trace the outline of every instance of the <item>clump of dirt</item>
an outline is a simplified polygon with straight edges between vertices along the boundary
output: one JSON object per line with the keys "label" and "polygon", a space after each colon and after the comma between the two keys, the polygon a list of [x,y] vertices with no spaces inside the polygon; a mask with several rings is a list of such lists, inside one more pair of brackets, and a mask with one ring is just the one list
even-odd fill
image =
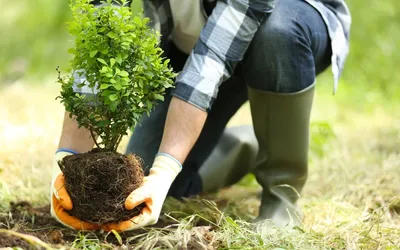
{"label": "clump of dirt", "polygon": [[[137,249],[136,247],[142,243],[149,230],[141,229],[119,233],[119,237],[110,232],[104,232],[101,230],[90,232],[78,231],[65,227],[54,219],[50,213],[50,205],[34,207],[29,202],[23,201],[10,203],[10,208],[5,211],[0,211],[0,249],[3,247],[19,247],[23,249],[46,249],[39,246],[38,241],[49,248],[56,249],[68,249],[75,243],[80,244],[79,240],[82,236],[91,238],[91,242],[95,242],[97,246],[101,246],[101,249]],[[178,248],[181,249],[217,249],[220,242],[213,239],[213,227],[200,227],[196,226],[184,231],[190,235],[190,240],[187,244],[187,248]],[[166,216],[161,216],[160,220],[154,226],[154,228],[165,228],[165,232],[173,230],[170,223],[166,221]],[[172,248],[161,240],[155,244],[163,248]],[[15,232],[23,235],[16,236],[9,234]],[[215,245],[215,247],[203,247],[206,246]],[[176,224],[176,219],[171,223]]]}
{"label": "clump of dirt", "polygon": [[16,237],[10,236],[9,235],[0,233],[0,246],[3,247],[20,247],[24,249],[28,249],[31,247],[29,243],[20,238]]}
{"label": "clump of dirt", "polygon": [[65,177],[65,187],[73,203],[73,209],[68,211],[69,214],[78,218],[81,220],[100,225],[111,222],[119,222],[128,220],[139,214],[144,205],[144,203],[131,210],[125,209],[124,205],[125,201],[129,194],[140,186],[143,180],[143,173],[141,159],[133,154],[125,155],[118,153],[95,148],[87,153],[73,155],[65,157],[59,163],[60,168]]}
{"label": "clump of dirt", "polygon": [[[72,244],[76,239],[78,231],[65,227],[53,218],[50,213],[50,205],[34,207],[29,202],[23,201],[18,202],[11,202],[9,210],[0,212],[0,230],[10,230],[22,234],[27,237],[34,237],[46,244],[50,244],[53,246],[63,246]],[[0,231],[0,247],[20,247],[24,249],[35,249],[33,245],[30,242],[23,238]],[[87,234],[92,238],[95,236],[99,243],[106,244],[114,249],[121,245],[120,241],[111,233],[99,231],[82,233],[82,235]],[[119,233],[125,244],[127,238],[134,236],[138,234],[143,234],[144,230],[138,230]],[[158,227],[162,224],[158,223]]]}
{"label": "clump of dirt", "polygon": [[[34,208],[29,202],[23,201],[19,202],[11,202],[9,211],[2,213],[0,217],[0,229],[6,229],[31,236],[50,244],[67,244],[72,242],[75,237],[76,231],[68,228],[63,228],[62,225],[52,218],[50,214],[50,206],[48,205]],[[33,249],[32,245],[25,239],[5,233],[0,233],[0,247],[21,247],[24,249]]]}

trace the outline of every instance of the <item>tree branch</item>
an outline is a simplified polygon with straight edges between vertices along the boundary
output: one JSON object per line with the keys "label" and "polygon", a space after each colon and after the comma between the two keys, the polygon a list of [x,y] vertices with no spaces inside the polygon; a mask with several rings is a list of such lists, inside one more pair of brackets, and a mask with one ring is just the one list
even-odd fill
{"label": "tree branch", "polygon": [[100,149],[101,148],[99,144],[97,142],[93,132],[91,128],[90,131],[89,129],[92,138],[96,146]]}

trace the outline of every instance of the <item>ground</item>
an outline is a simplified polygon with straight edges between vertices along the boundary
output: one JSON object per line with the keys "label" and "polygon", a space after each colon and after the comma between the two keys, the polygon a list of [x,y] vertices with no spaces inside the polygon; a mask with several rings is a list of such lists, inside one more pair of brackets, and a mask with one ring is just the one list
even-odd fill
{"label": "ground", "polygon": [[[52,76],[38,84],[22,81],[3,87],[0,91],[0,247],[20,247],[24,249],[153,249],[157,248],[170,249],[360,249],[400,249],[400,146],[400,110],[398,104],[386,105],[381,103],[382,97],[371,101],[371,95],[362,96],[369,100],[365,107],[359,104],[349,105],[344,101],[344,94],[330,95],[330,88],[318,87],[312,115],[309,180],[299,200],[305,216],[303,226],[290,230],[276,228],[266,222],[256,226],[250,222],[257,215],[259,186],[250,174],[236,186],[208,196],[194,198],[183,203],[169,199],[164,206],[162,218],[157,226],[141,231],[126,234],[77,232],[60,227],[49,215],[49,187],[51,176],[52,158],[57,146],[63,114],[63,106],[55,99],[59,89]],[[230,126],[251,122],[247,103],[230,122]],[[125,138],[119,149],[122,153],[129,138]],[[339,93],[345,93],[343,86]]]}

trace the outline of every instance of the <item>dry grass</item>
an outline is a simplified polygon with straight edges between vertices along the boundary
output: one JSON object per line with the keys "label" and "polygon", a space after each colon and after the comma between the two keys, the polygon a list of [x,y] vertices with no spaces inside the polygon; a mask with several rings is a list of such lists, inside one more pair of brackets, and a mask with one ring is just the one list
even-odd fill
{"label": "dry grass", "polygon": [[[148,232],[128,240],[135,243],[139,238],[145,241],[135,244],[137,249],[174,248],[182,248],[189,246],[199,249],[251,249],[400,249],[400,149],[400,113],[394,108],[378,107],[371,111],[363,113],[335,102],[335,98],[325,94],[317,94],[313,114],[310,178],[302,195],[301,203],[305,216],[304,226],[291,231],[275,228],[266,222],[262,225],[255,225],[247,222],[256,216],[258,203],[257,194],[259,189],[253,178],[249,177],[233,188],[222,191],[212,197],[217,204],[221,200],[229,203],[218,208],[213,202],[195,199],[185,204],[169,200],[163,210],[168,213],[165,217],[171,221],[171,227],[160,229],[152,229]],[[11,200],[27,200],[37,204],[45,204],[49,202],[48,197],[52,156],[57,146],[63,114],[63,107],[54,99],[58,92],[57,86],[51,78],[39,87],[17,83],[0,91],[0,203],[3,210]],[[87,249],[101,249],[101,242],[90,236],[78,233],[74,243],[66,248]],[[230,125],[250,123],[250,116],[246,104],[232,120]],[[124,149],[128,138],[124,139],[120,149]]]}

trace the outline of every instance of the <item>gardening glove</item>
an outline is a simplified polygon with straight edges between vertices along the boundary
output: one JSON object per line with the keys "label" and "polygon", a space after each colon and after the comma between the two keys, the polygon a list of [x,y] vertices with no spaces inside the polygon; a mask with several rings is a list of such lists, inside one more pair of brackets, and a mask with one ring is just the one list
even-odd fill
{"label": "gardening glove", "polygon": [[72,201],[66,190],[64,176],[57,162],[69,155],[75,154],[77,153],[73,151],[68,149],[59,149],[56,153],[53,162],[52,176],[51,187],[51,194],[50,192],[51,200],[51,215],[60,223],[67,227],[78,230],[95,230],[101,227],[87,222],[84,222],[75,217],[72,216],[67,213],[67,210],[71,210],[73,206]]}
{"label": "gardening glove", "polygon": [[163,153],[156,154],[156,156],[150,172],[148,176],[144,177],[142,185],[131,193],[125,201],[125,208],[130,210],[143,203],[146,204],[139,215],[134,217],[130,220],[119,223],[113,223],[107,224],[102,227],[104,231],[108,231],[115,230],[119,232],[124,231],[128,231],[141,228],[148,225],[154,225],[158,221],[162,207],[168,192],[174,180],[181,170],[182,167],[180,162],[170,155]]}

